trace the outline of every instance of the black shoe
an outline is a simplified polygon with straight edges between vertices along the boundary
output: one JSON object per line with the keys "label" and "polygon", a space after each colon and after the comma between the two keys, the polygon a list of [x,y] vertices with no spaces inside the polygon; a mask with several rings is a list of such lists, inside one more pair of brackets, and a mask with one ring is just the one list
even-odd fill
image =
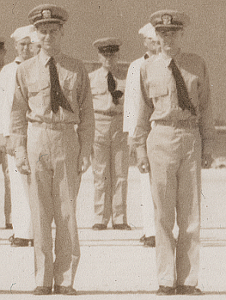
{"label": "black shoe", "polygon": [[158,290],[156,294],[157,295],[175,295],[175,289],[174,287],[162,286],[160,285]]}
{"label": "black shoe", "polygon": [[6,223],[5,228],[6,229],[12,230],[13,228],[12,224],[10,223]]}
{"label": "black shoe", "polygon": [[113,229],[118,230],[131,230],[131,228],[128,224],[124,223],[126,224],[115,224],[113,225]]}
{"label": "black shoe", "polygon": [[144,234],[140,239],[139,241],[142,243],[143,243],[146,237]]}
{"label": "black shoe", "polygon": [[103,224],[97,224],[99,223],[95,224],[92,226],[93,231],[94,230],[106,230],[107,228],[107,226]]}
{"label": "black shoe", "polygon": [[10,237],[11,242],[11,246],[14,247],[27,247],[31,245],[31,240],[27,239],[18,238]]}
{"label": "black shoe", "polygon": [[37,286],[39,287],[36,287],[33,293],[35,295],[47,295],[52,294],[52,287],[41,286]]}
{"label": "black shoe", "polygon": [[76,295],[77,293],[75,289],[74,289],[70,286],[67,287],[65,286],[54,285],[54,293],[56,294],[71,295]]}
{"label": "black shoe", "polygon": [[193,286],[179,285],[181,286],[177,286],[176,293],[176,294],[181,295],[203,295],[204,293],[199,289]]}
{"label": "black shoe", "polygon": [[149,237],[145,237],[144,240],[144,247],[155,247],[155,236],[151,236]]}

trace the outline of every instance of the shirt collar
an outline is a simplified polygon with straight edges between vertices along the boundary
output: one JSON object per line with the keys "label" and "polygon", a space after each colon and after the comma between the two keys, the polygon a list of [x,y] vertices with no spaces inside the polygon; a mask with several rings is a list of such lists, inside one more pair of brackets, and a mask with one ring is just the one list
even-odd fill
{"label": "shirt collar", "polygon": [[172,59],[174,59],[174,60],[177,65],[180,60],[182,52],[180,51],[182,50],[180,50],[177,55],[176,54],[173,58],[166,55],[167,54],[161,53],[159,55],[163,60],[165,63],[166,67],[168,67]]}
{"label": "shirt collar", "polygon": [[[45,66],[48,64],[50,57],[49,55],[48,55],[41,49],[40,53],[38,54],[39,56],[39,58],[42,64]],[[61,51],[60,53],[54,56],[54,59],[56,62],[59,61],[62,56],[62,55]]]}

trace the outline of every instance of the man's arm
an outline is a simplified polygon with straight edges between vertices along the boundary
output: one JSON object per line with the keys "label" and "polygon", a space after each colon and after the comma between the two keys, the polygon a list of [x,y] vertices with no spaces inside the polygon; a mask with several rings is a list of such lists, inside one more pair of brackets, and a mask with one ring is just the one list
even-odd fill
{"label": "man's arm", "polygon": [[90,156],[94,139],[94,128],[95,130],[94,115],[92,98],[89,79],[88,75],[84,66],[82,64],[81,84],[81,88],[79,97],[80,117],[80,122],[78,125],[78,135],[81,149],[80,150],[80,161],[79,172],[85,172],[90,165]]}
{"label": "man's arm", "polygon": [[151,129],[150,118],[154,108],[153,107],[152,102],[150,98],[148,98],[147,88],[145,85],[145,73],[141,68],[140,83],[141,91],[141,95],[139,105],[139,109],[137,121],[136,126],[133,137],[133,141],[135,146],[136,146],[137,156],[137,165],[141,173],[145,173],[149,172],[150,168],[148,159],[147,155],[146,142],[148,135]]}
{"label": "man's arm", "polygon": [[212,112],[212,108],[210,96],[210,86],[208,72],[207,68],[203,60],[203,80],[199,87],[199,109],[200,117],[199,124],[200,132],[202,140],[202,163],[203,167],[207,168],[210,167],[212,160],[212,156],[214,144],[215,136],[215,130]]}
{"label": "man's arm", "polygon": [[25,83],[23,74],[24,70],[22,68],[18,67],[16,75],[15,91],[14,96],[11,114],[10,131],[11,131],[10,136],[12,137],[13,147],[15,150],[15,155],[16,165],[20,173],[25,174],[30,174],[30,169],[27,157],[27,127],[28,123],[26,118],[26,114],[29,108],[28,105],[28,97],[27,88]]}

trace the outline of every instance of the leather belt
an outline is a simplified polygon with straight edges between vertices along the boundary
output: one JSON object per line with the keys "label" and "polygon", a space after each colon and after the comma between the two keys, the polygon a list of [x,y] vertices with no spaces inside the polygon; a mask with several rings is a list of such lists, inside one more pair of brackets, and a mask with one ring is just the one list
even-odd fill
{"label": "leather belt", "polygon": [[94,110],[94,113],[100,114],[108,116],[111,116],[122,115],[122,112],[110,111],[104,111],[98,110]]}
{"label": "leather belt", "polygon": [[71,123],[53,123],[37,122],[29,122],[31,125],[32,126],[38,127],[45,128],[53,130],[63,130],[71,128],[72,128],[77,124]]}
{"label": "leather belt", "polygon": [[169,126],[177,128],[184,128],[193,129],[198,128],[198,124],[197,120],[193,120],[195,119],[191,120],[178,120],[174,121],[168,120],[156,120],[154,121],[156,125],[160,125]]}

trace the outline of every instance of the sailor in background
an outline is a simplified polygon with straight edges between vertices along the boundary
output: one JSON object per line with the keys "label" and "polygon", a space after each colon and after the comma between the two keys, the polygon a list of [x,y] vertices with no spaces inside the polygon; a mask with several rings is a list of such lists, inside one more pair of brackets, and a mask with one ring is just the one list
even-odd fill
{"label": "sailor in background", "polygon": [[127,222],[127,209],[126,205],[127,197],[127,182],[129,163],[129,154],[127,142],[127,133],[123,132],[123,111],[126,71],[118,65],[119,50],[122,43],[119,39],[110,37],[97,40],[92,44],[97,48],[99,61],[102,66],[98,69],[89,74],[95,117],[95,136],[92,155],[92,167],[94,178],[94,185],[95,189],[94,196],[94,221],[93,230],[103,230],[107,228],[110,218],[112,218],[112,223],[113,229],[126,230],[131,229]]}
{"label": "sailor in background", "polygon": [[[140,68],[144,61],[150,57],[159,53],[160,51],[160,45],[157,36],[155,32],[155,28],[149,23],[148,23],[139,30],[139,34],[143,36],[143,44],[147,50],[145,54],[141,57],[131,63],[128,70],[126,82],[124,110],[123,130],[128,133],[128,142],[130,150],[130,154],[136,161],[136,152],[132,139],[136,125],[139,109],[139,103],[141,95],[140,84]],[[143,221],[143,235],[140,240],[145,246],[150,247],[155,247],[155,235],[154,214],[154,210],[150,187],[150,179],[148,173],[140,173],[141,195],[141,205]]]}
{"label": "sailor in background", "polygon": [[33,245],[33,238],[31,218],[29,203],[27,176],[19,173],[15,164],[14,153],[10,133],[10,116],[13,100],[15,88],[16,72],[19,64],[32,57],[30,50],[31,34],[35,29],[33,25],[28,25],[16,29],[11,36],[14,42],[15,49],[17,53],[17,56],[13,62],[4,66],[0,74],[0,86],[3,96],[2,119],[3,117],[3,135],[6,140],[6,149],[8,160],[11,189],[12,214],[13,236],[10,238],[11,246],[18,247]]}

